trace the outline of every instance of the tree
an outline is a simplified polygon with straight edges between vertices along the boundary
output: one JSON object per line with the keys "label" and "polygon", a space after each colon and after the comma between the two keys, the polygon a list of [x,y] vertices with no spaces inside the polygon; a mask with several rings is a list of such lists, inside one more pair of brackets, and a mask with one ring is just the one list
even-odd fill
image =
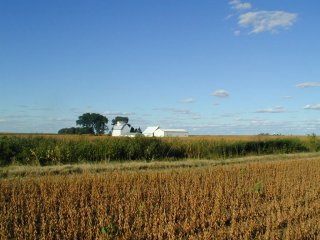
{"label": "tree", "polygon": [[141,127],[137,128],[131,127],[130,132],[133,133],[142,133],[141,129],[139,128]]}
{"label": "tree", "polygon": [[124,122],[126,125],[129,121],[129,118],[128,117],[116,116],[115,119],[112,119],[112,123],[110,124],[115,125],[116,125],[117,122]]}
{"label": "tree", "polygon": [[63,128],[58,131],[58,134],[74,134],[75,132],[73,127],[69,128]]}
{"label": "tree", "polygon": [[104,134],[105,131],[108,130],[107,123],[108,123],[108,119],[104,116],[100,114],[94,113],[86,113],[82,115],[81,115],[76,122],[76,124],[81,126],[84,128],[92,128],[95,134],[101,135],[99,134]]}
{"label": "tree", "polygon": [[58,131],[58,134],[94,134],[93,128],[83,127],[72,127],[70,128],[63,128]]}
{"label": "tree", "polygon": [[86,113],[78,117],[78,121],[77,119],[76,124],[81,126],[84,127],[92,127],[93,129],[93,118],[91,113]]}

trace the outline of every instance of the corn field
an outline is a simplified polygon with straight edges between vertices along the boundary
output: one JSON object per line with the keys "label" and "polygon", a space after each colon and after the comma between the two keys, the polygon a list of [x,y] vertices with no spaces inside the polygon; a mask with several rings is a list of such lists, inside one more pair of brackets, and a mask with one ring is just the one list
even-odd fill
{"label": "corn field", "polygon": [[314,160],[303,159],[258,163],[254,163],[192,169],[132,171],[117,171],[101,174],[85,174],[62,176],[50,176],[0,179],[0,239],[320,239],[320,159]]}
{"label": "corn field", "polygon": [[160,160],[193,159],[223,159],[241,157],[251,155],[260,155],[286,153],[311,152],[320,151],[320,140],[316,137],[260,137],[201,137],[179,138],[148,138],[144,137],[128,138],[97,137],[81,136],[59,136],[55,135],[41,136],[12,136],[0,136],[0,166],[4,166],[13,164],[32,165],[54,165],[74,163],[111,161]]}

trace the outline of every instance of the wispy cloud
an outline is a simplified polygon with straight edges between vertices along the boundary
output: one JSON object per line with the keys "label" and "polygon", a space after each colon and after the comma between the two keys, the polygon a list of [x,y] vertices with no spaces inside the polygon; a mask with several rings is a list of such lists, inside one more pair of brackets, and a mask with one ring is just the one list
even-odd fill
{"label": "wispy cloud", "polygon": [[285,100],[288,100],[294,98],[291,96],[282,96],[281,98]]}
{"label": "wispy cloud", "polygon": [[107,111],[102,114],[109,116],[107,115],[116,116],[130,116],[135,115],[135,112],[111,112]]}
{"label": "wispy cloud", "polygon": [[234,36],[240,36],[241,35],[241,31],[240,30],[236,30],[235,32],[234,30]]}
{"label": "wispy cloud", "polygon": [[191,114],[191,111],[187,109],[172,108],[168,107],[169,108],[163,107],[165,108],[155,108],[152,110],[160,111],[169,112],[181,114]]}
{"label": "wispy cloud", "polygon": [[220,117],[223,118],[234,118],[236,115],[233,113],[224,113],[226,114],[221,114]]}
{"label": "wispy cloud", "polygon": [[259,109],[254,113],[281,113],[285,112],[285,109],[283,107],[279,106],[272,108]]}
{"label": "wispy cloud", "polygon": [[255,33],[270,32],[275,33],[283,29],[287,29],[291,27],[295,22],[297,18],[297,13],[291,13],[284,11],[255,11],[253,12],[248,12],[240,15],[239,18],[238,25],[241,27],[247,27],[251,28],[250,33]]}
{"label": "wispy cloud", "polygon": [[182,114],[191,114],[191,111],[186,109],[172,109],[172,112]]}
{"label": "wispy cloud", "polygon": [[296,87],[303,89],[304,88],[320,87],[320,82],[304,82],[306,83],[301,83],[296,85]]}
{"label": "wispy cloud", "polygon": [[247,2],[242,2],[239,0],[233,0],[228,3],[232,6],[233,9],[240,10],[246,10],[251,8],[252,7],[251,3]]}
{"label": "wispy cloud", "polygon": [[152,110],[159,111],[160,111],[172,113],[176,116],[183,116],[183,118],[184,120],[186,115],[190,117],[192,119],[196,120],[201,119],[201,115],[199,113],[191,111],[192,110],[187,109],[173,108],[169,107],[166,107],[162,108],[155,108]]}
{"label": "wispy cloud", "polygon": [[180,103],[188,104],[193,103],[196,101],[192,98],[187,98],[185,99],[180,100]]}
{"label": "wispy cloud", "polygon": [[20,109],[26,110],[37,111],[52,111],[56,110],[56,108],[51,106],[35,106],[29,105],[17,104],[19,105],[15,105]]}
{"label": "wispy cloud", "polygon": [[196,132],[198,134],[220,134],[225,135],[232,134],[251,134],[268,133],[272,134],[277,133],[292,135],[290,134],[304,134],[312,132],[320,128],[320,120],[316,119],[302,120],[295,119],[285,120],[279,120],[277,121],[269,119],[261,118],[244,118],[239,121],[202,121],[201,125],[196,122],[190,124],[189,128]]}
{"label": "wispy cloud", "polygon": [[313,104],[309,104],[305,106],[304,109],[311,110],[320,110],[320,104],[315,104],[311,105]]}
{"label": "wispy cloud", "polygon": [[17,104],[16,106],[20,108],[26,109],[31,107],[30,106],[21,104]]}
{"label": "wispy cloud", "polygon": [[230,94],[225,90],[222,89],[214,91],[211,95],[214,96],[222,98],[228,97]]}
{"label": "wispy cloud", "polygon": [[56,132],[63,127],[73,126],[75,123],[75,119],[68,117],[46,117],[42,115],[37,114],[33,115],[27,115],[20,114],[22,115],[10,115],[4,116],[0,122],[0,132],[19,132],[24,133],[22,132],[34,133],[32,132],[41,133],[52,133]]}

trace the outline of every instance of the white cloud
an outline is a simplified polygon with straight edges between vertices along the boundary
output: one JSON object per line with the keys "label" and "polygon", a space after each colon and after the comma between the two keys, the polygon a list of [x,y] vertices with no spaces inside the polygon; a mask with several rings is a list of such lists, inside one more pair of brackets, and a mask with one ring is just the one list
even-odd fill
{"label": "white cloud", "polygon": [[285,112],[285,109],[283,107],[279,106],[273,108],[259,109],[255,112],[257,113],[281,113]]}
{"label": "white cloud", "polygon": [[251,8],[252,7],[251,3],[247,2],[242,2],[239,0],[233,0],[228,3],[233,7],[231,8],[233,8],[237,10],[246,10]]}
{"label": "white cloud", "polygon": [[287,29],[292,26],[295,22],[297,18],[297,14],[295,13],[291,13],[283,11],[258,11],[254,12],[248,12],[240,15],[239,18],[238,25],[241,27],[248,27],[252,28],[251,33],[271,32],[274,33],[281,29]]}
{"label": "white cloud", "polygon": [[181,103],[190,104],[188,103],[193,103],[195,100],[192,98],[188,98],[180,100]]}
{"label": "white cloud", "polygon": [[306,83],[297,84],[296,87],[301,88],[305,88],[316,87],[320,87],[320,82],[304,82]]}
{"label": "white cloud", "polygon": [[223,98],[225,97],[228,97],[230,95],[226,90],[220,89],[222,90],[217,90],[210,95]]}
{"label": "white cloud", "polygon": [[313,105],[309,104],[305,106],[304,109],[311,110],[320,110],[320,104],[315,104]]}

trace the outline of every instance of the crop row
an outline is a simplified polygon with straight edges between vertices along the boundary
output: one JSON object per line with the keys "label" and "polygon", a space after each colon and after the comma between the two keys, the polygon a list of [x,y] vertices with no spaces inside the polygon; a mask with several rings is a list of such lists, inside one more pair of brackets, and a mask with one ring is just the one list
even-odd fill
{"label": "crop row", "polygon": [[92,140],[85,138],[80,138],[75,140],[59,138],[50,138],[38,136],[33,137],[0,136],[0,165],[18,164],[39,165],[50,165],[71,163],[92,162],[128,160],[145,160],[149,161],[157,159],[181,159],[185,158],[198,159],[221,159],[251,155],[259,155],[281,153],[290,153],[316,151],[320,149],[320,145],[315,138],[313,142],[295,138],[287,138],[271,139],[239,141],[225,141],[223,140],[213,141],[206,139],[188,140],[177,138],[166,139],[139,137],[133,138],[96,138]]}

